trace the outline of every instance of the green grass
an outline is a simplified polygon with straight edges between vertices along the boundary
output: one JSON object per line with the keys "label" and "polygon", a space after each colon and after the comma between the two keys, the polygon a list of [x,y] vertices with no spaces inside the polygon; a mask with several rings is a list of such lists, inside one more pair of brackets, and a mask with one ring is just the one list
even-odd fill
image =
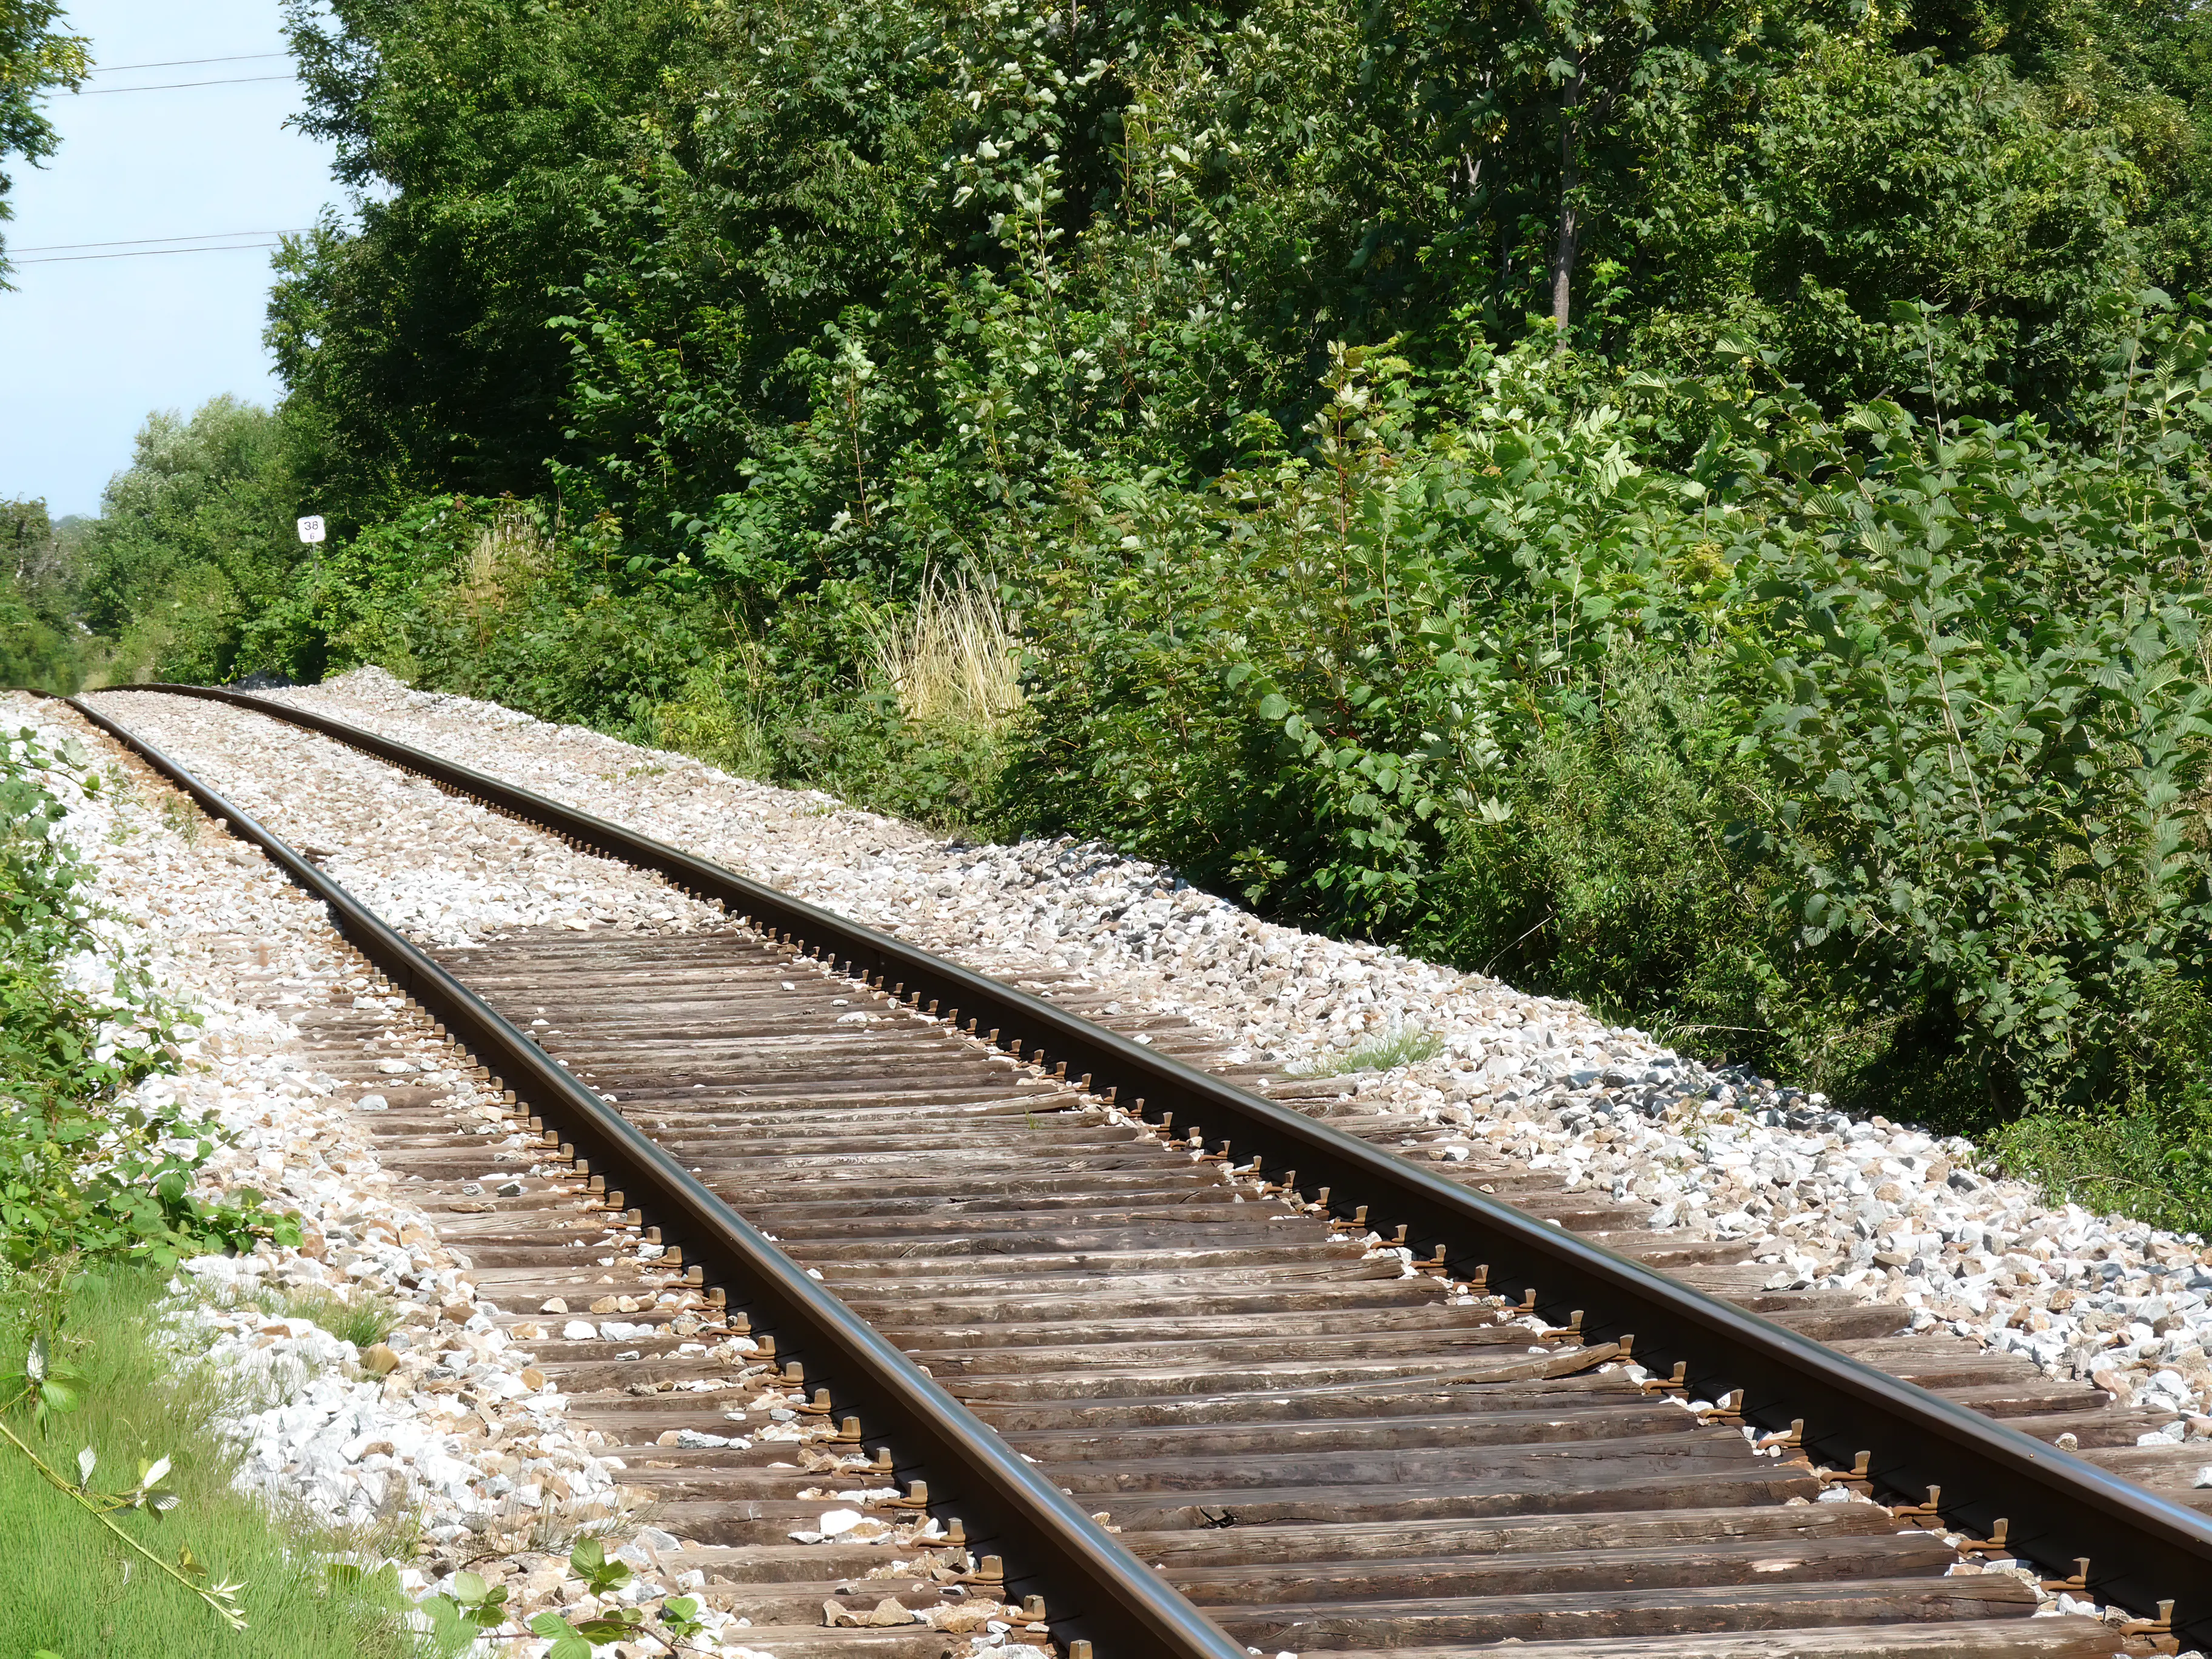
{"label": "green grass", "polygon": [[1980,1138],[1980,1151],[1994,1159],[1998,1171],[2037,1183],[2050,1203],[2077,1203],[2094,1213],[2114,1213],[2177,1231],[2212,1230],[2212,1140],[2204,1124],[2174,1123],[2175,1115],[2140,1110],[2079,1116],[2055,1112],[2031,1114]]}
{"label": "green grass", "polygon": [[348,1298],[319,1285],[285,1285],[264,1288],[258,1298],[258,1306],[273,1316],[306,1318],[325,1331],[364,1350],[388,1337],[398,1322],[400,1309],[391,1297],[365,1291]]}
{"label": "green grass", "polygon": [[208,1306],[228,1312],[253,1311],[272,1319],[302,1318],[363,1350],[386,1339],[400,1322],[401,1306],[389,1296],[364,1289],[345,1295],[319,1285],[264,1285],[249,1292],[199,1287]]}
{"label": "green grass", "polygon": [[1441,1035],[1416,1027],[1387,1031],[1340,1054],[1327,1055],[1310,1063],[1292,1068],[1292,1074],[1310,1077],[1328,1077],[1364,1071],[1386,1071],[1436,1058],[1443,1052],[1444,1042]]}
{"label": "green grass", "polygon": [[234,1461],[210,1433],[216,1380],[159,1352],[149,1341],[152,1312],[162,1292],[160,1274],[112,1268],[70,1275],[58,1289],[27,1276],[0,1284],[0,1370],[20,1370],[37,1310],[59,1297],[67,1308],[57,1357],[84,1377],[82,1405],[36,1431],[27,1412],[10,1413],[8,1425],[54,1468],[73,1474],[80,1447],[96,1449],[95,1491],[129,1486],[142,1460],[169,1455],[173,1471],[164,1483],[182,1500],[167,1518],[121,1513],[118,1523],[168,1562],[185,1547],[220,1582],[238,1582],[250,1628],[234,1633],[207,1605],[123,1546],[76,1503],[51,1487],[15,1448],[0,1440],[0,1659],[17,1659],[41,1650],[70,1659],[409,1659],[420,1650],[398,1622],[402,1600],[389,1578],[334,1585],[325,1563],[331,1553],[356,1549],[380,1555],[391,1540],[333,1533],[232,1489]]}

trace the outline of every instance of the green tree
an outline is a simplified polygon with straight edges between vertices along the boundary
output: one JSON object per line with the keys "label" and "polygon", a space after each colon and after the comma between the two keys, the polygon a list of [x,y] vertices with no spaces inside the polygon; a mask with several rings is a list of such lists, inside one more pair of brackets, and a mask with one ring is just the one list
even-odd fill
{"label": "green tree", "polygon": [[91,628],[115,641],[114,676],[128,679],[152,673],[195,681],[221,681],[258,668],[307,666],[295,655],[300,574],[309,561],[292,527],[298,499],[283,424],[271,412],[226,396],[210,400],[187,421],[173,413],[155,413],[137,434],[132,465],[112,479],[103,496],[103,514],[87,535],[79,579],[83,616]]}
{"label": "green tree", "polygon": [[[88,71],[88,43],[83,38],[64,33],[57,27],[64,12],[58,0],[0,0],[0,162],[16,155],[35,164],[52,154],[58,140],[41,106],[42,95],[53,88],[76,88]],[[8,173],[0,169],[0,224],[12,217]],[[0,289],[7,286],[8,266],[3,240],[0,240]]]}
{"label": "green tree", "polygon": [[0,501],[0,684],[74,691],[79,679],[79,652],[70,555],[49,518],[43,501]]}

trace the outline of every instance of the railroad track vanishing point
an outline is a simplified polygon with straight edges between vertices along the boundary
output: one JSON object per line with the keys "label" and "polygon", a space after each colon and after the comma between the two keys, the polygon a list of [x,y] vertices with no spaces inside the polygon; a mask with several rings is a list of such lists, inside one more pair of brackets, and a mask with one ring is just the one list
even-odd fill
{"label": "railroad track vanishing point", "polygon": [[[164,688],[299,727],[433,781],[474,811],[503,814],[719,904],[725,920],[709,931],[638,938],[533,929],[483,948],[423,953],[191,771],[88,702],[75,703],[328,903],[342,933],[488,1073],[527,1126],[538,1181],[486,1196],[477,1151],[427,1101],[379,1115],[380,1154],[452,1189],[441,1231],[473,1255],[478,1282],[665,1515],[780,1659],[859,1648],[937,1659],[948,1637],[1039,1642],[1107,1653],[1372,1652],[1522,1645],[1551,1656],[2082,1655],[2175,1650],[2212,1615],[2212,1531],[2204,1515],[2051,1443],[2133,1448],[2134,1418],[2003,1357],[1895,1334],[1902,1320],[1835,1298],[1762,1296],[1717,1252],[1630,1237],[1604,1200],[1559,1203],[1502,1164],[1431,1169],[1294,1109],[1261,1098],[1070,1012],[1081,988],[1002,985],[625,830],[326,717],[232,693]],[[665,1246],[667,1272],[621,1282],[574,1255],[577,1231],[609,1225]],[[2087,1595],[2137,1612],[2131,1626],[2046,1615],[2026,1560],[2057,1584],[2087,1557]],[[587,1317],[601,1303],[651,1332],[607,1340]],[[351,1010],[313,1021],[323,1042],[358,1041]],[[867,1518],[809,1544],[829,1503]],[[732,1385],[753,1391],[763,1417],[727,1408]],[[1522,1185],[1539,1218],[1486,1194]],[[758,1342],[733,1376],[726,1338]],[[1666,1261],[1664,1273],[1579,1233]],[[1749,1308],[1685,1284],[1703,1275]]]}

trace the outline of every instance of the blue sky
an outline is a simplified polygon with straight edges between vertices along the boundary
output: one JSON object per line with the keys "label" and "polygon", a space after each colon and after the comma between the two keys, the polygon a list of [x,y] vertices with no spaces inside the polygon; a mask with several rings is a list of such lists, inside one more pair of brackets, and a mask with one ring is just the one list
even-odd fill
{"label": "blue sky", "polygon": [[[64,260],[61,252],[108,254],[127,250],[87,246],[34,253],[62,245],[303,228],[342,193],[330,176],[328,149],[283,125],[300,106],[296,84],[280,79],[55,100],[49,106],[63,143],[43,169],[12,161],[14,219],[3,232],[18,264],[12,293],[0,292],[0,498],[44,497],[54,515],[95,513],[107,478],[128,463],[133,435],[153,409],[191,410],[222,392],[270,404],[279,393],[259,338],[270,276],[266,249]],[[68,27],[91,40],[96,67],[133,65],[282,52],[278,0],[74,0]],[[87,89],[289,75],[289,59],[280,57],[95,75]]]}

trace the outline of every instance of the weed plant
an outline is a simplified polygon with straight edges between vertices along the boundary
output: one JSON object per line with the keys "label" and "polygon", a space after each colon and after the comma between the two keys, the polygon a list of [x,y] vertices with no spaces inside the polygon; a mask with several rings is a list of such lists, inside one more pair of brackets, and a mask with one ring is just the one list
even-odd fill
{"label": "weed plant", "polygon": [[1340,1054],[1332,1054],[1309,1064],[1292,1067],[1292,1075],[1321,1078],[1367,1072],[1382,1072],[1431,1060],[1442,1054],[1445,1044],[1440,1035],[1417,1028],[1405,1028],[1385,1032]]}
{"label": "weed plant", "polygon": [[391,1297],[370,1291],[346,1296],[319,1285],[264,1285],[252,1294],[252,1306],[272,1318],[307,1319],[331,1334],[364,1350],[388,1337],[399,1322],[400,1307]]}
{"label": "weed plant", "polygon": [[98,989],[85,984],[81,963],[94,959],[92,868],[58,832],[67,811],[56,789],[69,787],[94,797],[104,783],[80,754],[46,751],[27,728],[0,750],[0,1259],[21,1266],[69,1253],[173,1263],[183,1255],[249,1244],[258,1236],[298,1241],[296,1219],[269,1211],[258,1193],[244,1188],[213,1200],[195,1191],[194,1174],[213,1150],[207,1131],[187,1121],[176,1103],[147,1103],[130,1091],[177,1059],[176,1039],[195,1018],[159,995],[140,970],[124,964]]}

